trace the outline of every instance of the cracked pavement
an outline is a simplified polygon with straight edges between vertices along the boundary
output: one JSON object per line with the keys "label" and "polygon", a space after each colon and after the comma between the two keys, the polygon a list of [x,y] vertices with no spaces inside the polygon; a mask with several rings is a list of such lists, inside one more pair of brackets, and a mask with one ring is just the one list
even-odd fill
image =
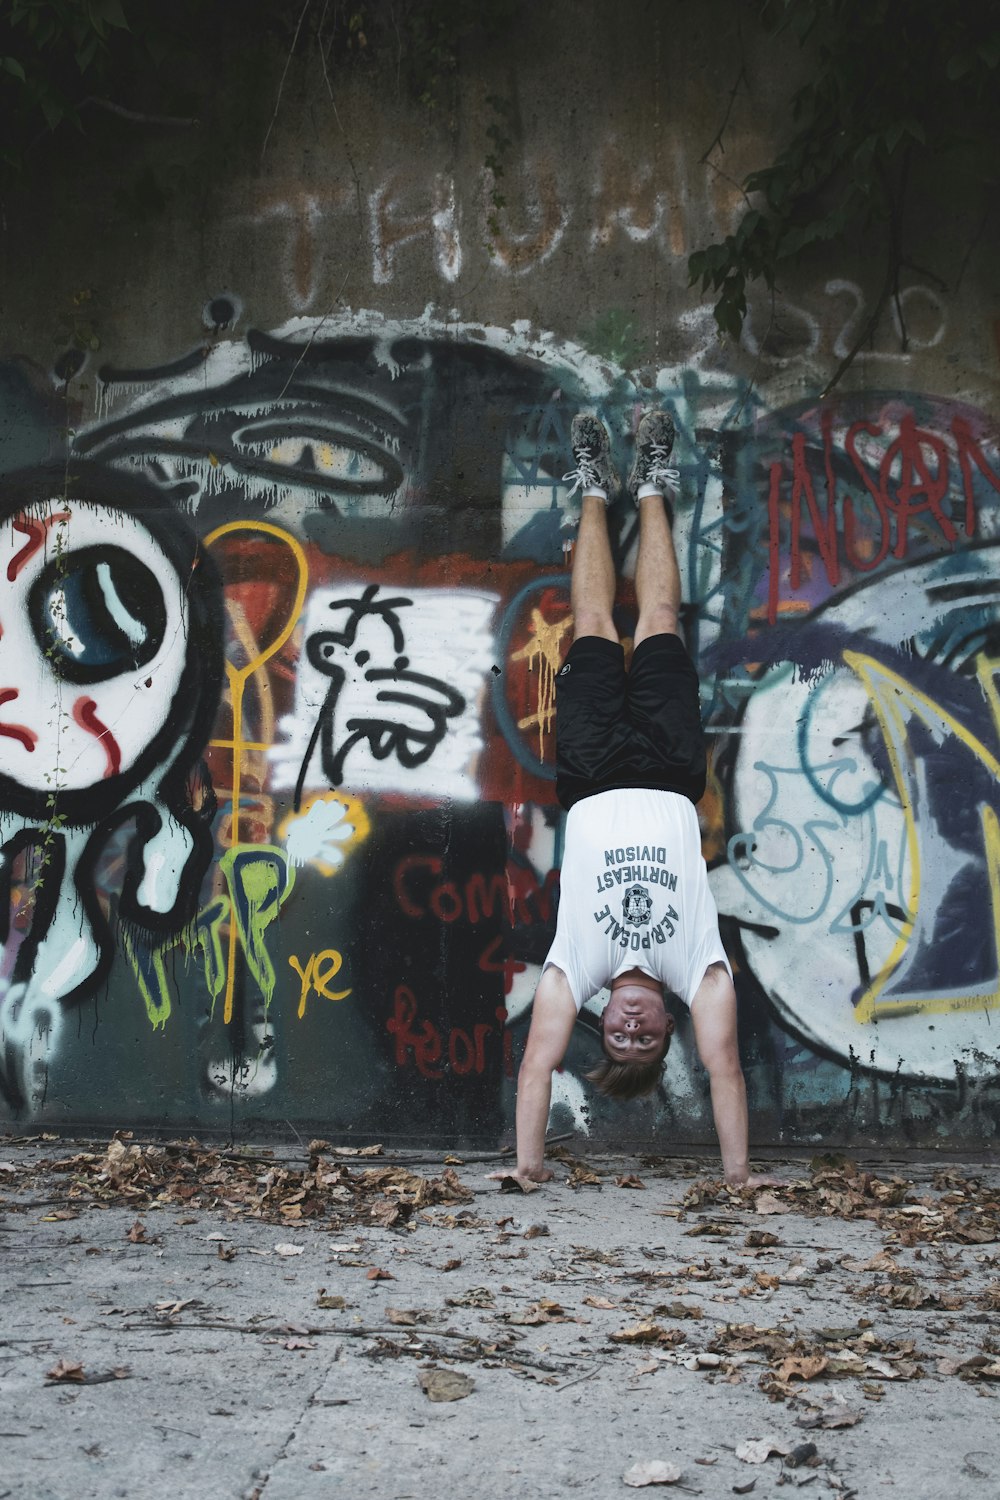
{"label": "cracked pavement", "polygon": [[[453,1173],[470,1198],[432,1203],[383,1228],[340,1201],[308,1221],[269,1222],[225,1203],[188,1209],[176,1201],[102,1202],[52,1164],[72,1153],[69,1143],[0,1142],[0,1500],[81,1500],[141,1496],[290,1500],[333,1495],[403,1500],[447,1487],[466,1500],[515,1486],[522,1496],[628,1493],[621,1475],[633,1464],[657,1458],[678,1467],[681,1479],[656,1490],[712,1496],[793,1492],[868,1497],[899,1491],[914,1500],[959,1500],[1000,1494],[1000,1437],[991,1404],[1000,1386],[1000,1253],[988,1215],[1000,1178],[993,1165],[871,1161],[864,1169],[887,1187],[888,1219],[863,1205],[847,1215],[781,1190],[741,1196],[695,1187],[710,1163],[588,1155],[586,1169],[567,1151],[555,1182],[532,1194],[505,1192],[485,1177],[492,1163],[465,1158]],[[977,1241],[948,1238],[949,1205],[959,1202]],[[788,1183],[810,1180],[804,1161],[775,1166]],[[765,1438],[776,1451],[754,1464],[741,1445]],[[427,1152],[418,1169],[439,1180],[445,1158]],[[294,1152],[262,1150],[257,1162],[295,1160]]]}

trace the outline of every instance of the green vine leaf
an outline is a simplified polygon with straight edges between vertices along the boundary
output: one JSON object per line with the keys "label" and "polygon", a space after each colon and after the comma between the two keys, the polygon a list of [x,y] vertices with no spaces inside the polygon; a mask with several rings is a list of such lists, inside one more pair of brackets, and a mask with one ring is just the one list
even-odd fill
{"label": "green vine leaf", "polygon": [[[738,340],[745,320],[747,287],[758,281],[773,290],[778,275],[817,247],[863,231],[885,258],[885,275],[875,311],[858,338],[869,338],[887,301],[894,298],[905,347],[906,337],[899,299],[900,268],[915,261],[903,241],[918,172],[943,153],[991,162],[1000,118],[994,74],[1000,62],[1000,0],[956,0],[945,10],[934,0],[756,0],[756,17],[767,31],[784,35],[807,55],[806,79],[788,102],[793,129],[769,162],[750,173],[742,183],[748,205],[733,232],[716,243],[696,248],[688,260],[689,284],[720,293],[713,312],[721,335]],[[711,170],[743,75],[742,68],[722,125],[704,159]],[[859,341],[833,377],[838,380],[861,346]]]}

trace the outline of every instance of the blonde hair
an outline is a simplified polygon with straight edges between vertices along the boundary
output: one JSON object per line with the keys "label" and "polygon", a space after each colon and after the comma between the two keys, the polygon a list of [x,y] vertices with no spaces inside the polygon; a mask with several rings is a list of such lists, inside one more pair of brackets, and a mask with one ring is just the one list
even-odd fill
{"label": "blonde hair", "polygon": [[655,1090],[661,1079],[663,1063],[670,1044],[669,1035],[665,1041],[663,1053],[655,1060],[636,1063],[617,1062],[605,1057],[591,1070],[584,1075],[603,1096],[623,1100],[628,1100],[650,1094]]}

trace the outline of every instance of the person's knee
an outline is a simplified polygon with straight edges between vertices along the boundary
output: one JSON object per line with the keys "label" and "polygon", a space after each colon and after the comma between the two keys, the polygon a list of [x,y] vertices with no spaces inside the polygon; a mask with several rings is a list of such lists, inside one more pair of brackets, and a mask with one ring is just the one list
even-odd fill
{"label": "person's knee", "polygon": [[590,636],[597,636],[613,642],[619,641],[610,611],[589,607],[575,609],[574,615],[574,639]]}
{"label": "person's knee", "polygon": [[658,634],[679,634],[679,611],[672,605],[660,603],[641,611],[636,630],[636,640]]}

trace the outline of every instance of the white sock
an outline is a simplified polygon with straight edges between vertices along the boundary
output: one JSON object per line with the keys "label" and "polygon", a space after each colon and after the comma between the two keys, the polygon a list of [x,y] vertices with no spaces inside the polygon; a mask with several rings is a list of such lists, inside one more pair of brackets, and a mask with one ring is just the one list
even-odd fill
{"label": "white sock", "polygon": [[592,496],[600,499],[607,505],[608,497],[607,493],[603,488],[597,487],[592,487],[583,492],[582,498],[586,498]]}
{"label": "white sock", "polygon": [[636,498],[640,500],[650,495],[658,495],[663,496],[663,491],[661,487],[651,482],[645,482],[639,486]]}

